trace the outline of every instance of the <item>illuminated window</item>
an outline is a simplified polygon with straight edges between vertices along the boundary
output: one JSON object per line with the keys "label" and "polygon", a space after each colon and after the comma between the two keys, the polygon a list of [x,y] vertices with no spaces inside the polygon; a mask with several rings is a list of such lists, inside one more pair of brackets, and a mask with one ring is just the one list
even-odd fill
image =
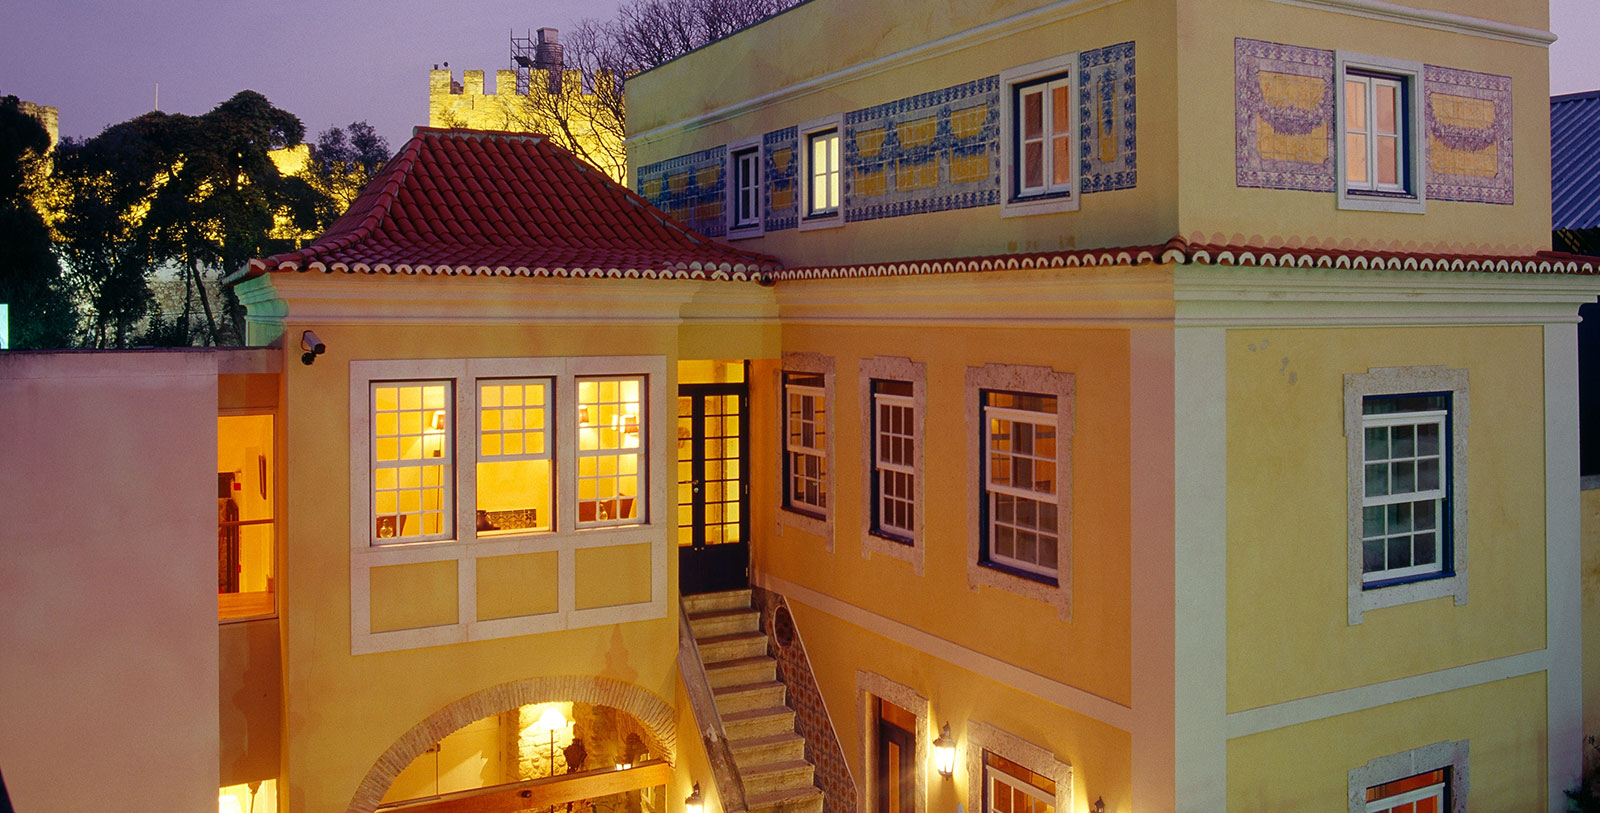
{"label": "illuminated window", "polygon": [[800,156],[799,176],[802,186],[803,200],[798,228],[804,230],[832,228],[844,225],[843,200],[842,134],[844,130],[842,116],[837,115],[804,124],[799,126]]}
{"label": "illuminated window", "polygon": [[1469,809],[1470,779],[1470,744],[1468,740],[1443,741],[1378,758],[1347,772],[1348,806],[1339,808],[1350,813],[1463,813]]}
{"label": "illuminated window", "polygon": [[1057,575],[1059,549],[1057,479],[1057,396],[1051,395],[984,390],[982,397],[984,423],[985,563],[1052,579]]}
{"label": "illuminated window", "polygon": [[876,380],[871,382],[873,406],[873,458],[872,489],[874,497],[872,532],[908,544],[913,543],[915,528],[915,446],[918,441],[912,382]]}
{"label": "illuminated window", "polygon": [[1016,140],[1016,196],[1071,195],[1075,181],[1072,118],[1074,81],[1067,74],[1015,85],[1015,119],[1012,123]]}
{"label": "illuminated window", "polygon": [[636,524],[645,516],[642,505],[644,489],[643,440],[644,424],[642,393],[645,379],[641,376],[577,378],[578,440],[577,448],[578,526]]}
{"label": "illuminated window", "polygon": [[449,381],[424,381],[420,382],[373,382],[370,386],[372,425],[371,443],[373,539],[376,544],[444,539],[453,535],[453,383]]}
{"label": "illuminated window", "polygon": [[1448,770],[1440,769],[1367,788],[1365,795],[1366,802],[1365,813],[1440,813],[1445,809],[1448,787]]}
{"label": "illuminated window", "polygon": [[218,619],[229,620],[271,615],[275,610],[275,452],[273,416],[269,414],[219,415],[217,428],[218,450]]}
{"label": "illuminated window", "polygon": [[1345,209],[1419,213],[1424,211],[1422,176],[1424,142],[1421,136],[1418,90],[1422,68],[1419,63],[1338,52],[1337,56],[1338,96],[1337,132],[1338,182],[1338,206]]}
{"label": "illuminated window", "polygon": [[1057,794],[1056,782],[986,749],[983,753],[987,813],[1054,813]]}
{"label": "illuminated window", "polygon": [[784,380],[786,453],[784,506],[802,513],[822,516],[827,510],[826,448],[827,423],[825,382],[822,374],[785,373]]}
{"label": "illuminated window", "polygon": [[552,477],[552,438],[549,427],[552,385],[550,379],[481,379],[477,382],[478,406],[478,454],[476,478],[477,530],[480,536],[551,529]]}

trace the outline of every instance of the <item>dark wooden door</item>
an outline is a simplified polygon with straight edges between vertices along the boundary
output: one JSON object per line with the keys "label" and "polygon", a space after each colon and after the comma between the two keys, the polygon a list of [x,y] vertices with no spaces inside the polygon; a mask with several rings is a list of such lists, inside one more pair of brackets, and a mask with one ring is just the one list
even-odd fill
{"label": "dark wooden door", "polygon": [[877,729],[876,800],[875,813],[913,813],[915,788],[914,775],[915,737],[911,731],[896,722],[894,712],[909,716],[906,712],[884,703],[878,721]]}
{"label": "dark wooden door", "polygon": [[680,553],[680,592],[686,595],[747,587],[749,558],[747,492],[748,387],[745,383],[725,384],[684,384],[679,387],[677,487],[678,493],[678,542]]}

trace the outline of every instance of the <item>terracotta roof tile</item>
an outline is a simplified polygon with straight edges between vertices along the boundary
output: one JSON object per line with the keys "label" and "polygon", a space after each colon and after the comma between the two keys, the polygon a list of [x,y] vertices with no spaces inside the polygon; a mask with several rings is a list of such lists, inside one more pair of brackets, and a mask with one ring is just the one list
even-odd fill
{"label": "terracotta roof tile", "polygon": [[230,281],[272,272],[302,271],[468,275],[752,279],[779,266],[774,258],[710,240],[686,228],[540,135],[418,128],[411,139],[325,233],[306,248],[253,261]]}

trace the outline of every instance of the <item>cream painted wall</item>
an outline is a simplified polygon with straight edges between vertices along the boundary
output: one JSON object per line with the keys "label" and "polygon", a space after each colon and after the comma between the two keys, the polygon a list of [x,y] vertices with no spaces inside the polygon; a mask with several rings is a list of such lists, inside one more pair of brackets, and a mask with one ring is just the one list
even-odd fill
{"label": "cream painted wall", "polygon": [[[1586,489],[1581,494],[1582,516],[1582,567],[1583,669],[1582,692],[1584,711],[1583,733],[1586,737],[1600,735],[1600,489]],[[1591,749],[1585,752],[1585,767],[1600,766],[1600,754]]]}
{"label": "cream painted wall", "polygon": [[1228,741],[1227,750],[1228,810],[1346,810],[1348,772],[1378,758],[1443,741],[1469,740],[1470,810],[1502,811],[1550,809],[1545,800],[1545,695],[1543,674],[1532,674],[1342,715]]}
{"label": "cream painted wall", "polygon": [[[784,230],[736,243],[741,247],[776,254],[788,265],[825,265],[1163,243],[1178,231],[1175,177],[1177,170],[1175,39],[1170,1],[1126,0],[1110,4],[959,0],[925,3],[902,0],[813,0],[712,47],[687,55],[630,81],[630,187],[641,166],[805,122],[967,82],[1050,57],[1132,41],[1136,42],[1138,187],[1085,195],[1079,213],[1001,218],[999,205],[849,223],[840,228],[812,231]],[[686,132],[650,135],[652,130],[834,71],[881,58],[887,64],[843,83],[772,102]],[[973,45],[912,62],[897,51],[1038,8],[1052,9],[1019,31],[991,40],[972,35]],[[876,24],[841,27],[820,22],[846,15]]]}
{"label": "cream painted wall", "polygon": [[278,776],[280,754],[282,685],[278,622],[276,618],[219,625],[220,668],[219,675],[221,750],[221,768],[220,787],[274,779]]}
{"label": "cream painted wall", "polygon": [[[1180,234],[1193,241],[1451,252],[1526,254],[1550,248],[1548,52],[1543,48],[1265,0],[1187,0],[1178,10],[1178,116],[1184,131],[1178,171]],[[1514,206],[1428,200],[1425,215],[1338,210],[1334,193],[1245,188],[1236,186],[1234,72],[1236,36],[1326,50],[1344,50],[1513,77]],[[1474,10],[1503,9],[1493,15],[1527,19],[1523,24],[1543,26],[1543,3],[1476,3]],[[1469,14],[1464,3],[1430,2],[1411,5],[1451,6],[1450,11]]]}
{"label": "cream painted wall", "polygon": [[[287,355],[285,414],[288,469],[298,473],[287,486],[287,574],[283,599],[286,646],[284,780],[288,811],[343,810],[373,763],[407,730],[448,703],[488,687],[523,678],[566,675],[598,675],[632,683],[663,698],[671,697],[676,649],[675,601],[663,619],[356,656],[350,655],[350,451],[349,360],[364,359],[671,354],[677,323],[617,325],[600,331],[587,324],[458,324],[409,327],[341,323],[332,320],[289,324],[287,336],[313,327],[330,349],[311,367],[299,363],[297,350]],[[539,284],[545,280],[500,281],[408,278],[395,280],[363,279],[357,283],[403,283],[412,292],[434,286],[445,297],[450,285]],[[676,585],[676,556],[670,560],[669,584]],[[654,427],[670,426],[671,416],[658,416]]]}
{"label": "cream painted wall", "polygon": [[216,804],[219,760],[219,647],[216,615],[215,498],[217,355],[202,351],[125,353],[0,353],[0,581],[0,699],[0,762],[13,806],[24,811],[84,811],[113,806],[132,811],[207,810]]}
{"label": "cream painted wall", "polygon": [[[1545,648],[1545,527],[1542,329],[1535,327],[1476,327],[1470,328],[1306,329],[1239,329],[1227,331],[1228,407],[1227,709],[1231,712]],[[1343,374],[1366,372],[1370,366],[1442,365],[1469,372],[1468,483],[1468,603],[1458,607],[1448,597],[1368,612],[1362,624],[1347,626],[1347,449],[1343,426]]]}

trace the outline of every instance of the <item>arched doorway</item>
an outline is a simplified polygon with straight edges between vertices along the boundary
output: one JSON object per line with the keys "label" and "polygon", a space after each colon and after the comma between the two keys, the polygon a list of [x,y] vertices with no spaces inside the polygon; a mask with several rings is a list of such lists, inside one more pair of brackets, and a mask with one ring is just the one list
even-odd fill
{"label": "arched doorway", "polygon": [[[612,761],[643,753],[670,766],[676,759],[673,708],[652,693],[621,681],[589,676],[564,676],[523,680],[488,688],[449,704],[406,732],[377,760],[359,786],[348,809],[353,813],[374,813],[407,767],[455,734],[473,725],[473,736],[512,738],[506,745],[513,750],[504,757],[498,770],[501,777],[524,778],[542,786],[571,776],[582,778],[587,769],[603,768],[619,775],[609,778],[614,788],[623,777],[638,782],[657,773],[616,771]],[[503,733],[497,735],[486,732],[491,723]],[[562,715],[565,726],[556,723],[551,713]]]}

